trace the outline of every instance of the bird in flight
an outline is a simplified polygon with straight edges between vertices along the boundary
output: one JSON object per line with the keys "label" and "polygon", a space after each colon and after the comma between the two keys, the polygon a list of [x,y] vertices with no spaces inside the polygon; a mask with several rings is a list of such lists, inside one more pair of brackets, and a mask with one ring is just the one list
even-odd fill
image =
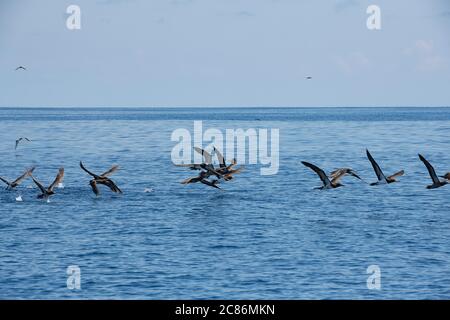
{"label": "bird in flight", "polygon": [[213,164],[212,163],[212,155],[208,152],[198,147],[194,147],[194,150],[203,156],[204,160],[205,161],[199,164],[178,164],[175,166],[182,167],[187,167],[191,169],[192,170],[205,170],[209,175],[208,177],[213,175],[217,177],[219,180],[222,176],[222,174],[215,169]]}
{"label": "bird in flight", "polygon": [[428,189],[435,189],[443,186],[449,183],[447,180],[443,181],[440,180],[437,175],[433,166],[420,154],[419,153],[419,158],[425,165],[428,171],[433,183],[432,185],[428,185],[427,188]]}
{"label": "bird in flight", "polygon": [[312,76],[306,76],[305,79],[308,80],[312,80]]}
{"label": "bird in flight", "polygon": [[98,188],[97,184],[105,185],[106,186],[113,192],[122,194],[122,192],[118,186],[110,179],[108,177],[118,170],[119,166],[115,165],[113,166],[107,171],[100,175],[95,174],[90,171],[84,167],[83,163],[80,161],[80,168],[94,178],[89,182],[89,183],[92,189],[92,190],[96,196],[99,196],[100,192]]}
{"label": "bird in flight", "polygon": [[219,161],[219,164],[220,168],[216,170],[219,174],[223,175],[224,181],[228,181],[233,179],[233,174],[237,174],[241,172],[243,169],[242,165],[240,168],[236,169],[231,169],[237,164],[236,159],[233,159],[230,164],[231,165],[227,165],[225,159],[219,150],[215,147],[214,146],[213,150],[215,154],[216,154]]}
{"label": "bird in flight", "polygon": [[27,69],[26,68],[22,66],[18,66],[15,70],[15,71],[22,70],[26,71]]}
{"label": "bird in flight", "polygon": [[336,188],[341,187],[344,185],[340,183],[341,178],[348,174],[349,174],[356,177],[360,180],[359,176],[354,173],[353,170],[346,168],[339,169],[335,171],[331,174],[331,179],[327,176],[323,170],[312,164],[304,161],[302,161],[302,164],[314,171],[319,177],[321,180],[323,184],[323,186],[314,189],[321,189],[319,190],[328,189],[332,189]]}
{"label": "bird in flight", "polygon": [[21,137],[15,141],[15,149],[16,151],[18,147],[20,142],[24,140],[29,141],[27,142],[31,142],[31,140],[25,137]]}
{"label": "bird in flight", "polygon": [[36,167],[33,167],[29,169],[18,178],[15,180],[11,182],[2,177],[0,177],[0,181],[4,182],[7,186],[6,190],[11,190],[15,188],[22,182],[27,178],[31,176],[35,168]]}
{"label": "bird in flight", "polygon": [[216,179],[212,181],[207,180],[207,179],[210,175],[209,172],[205,171],[201,171],[197,177],[189,178],[181,182],[181,184],[187,185],[188,184],[200,182],[206,185],[219,189],[222,189],[216,185],[220,182]]}
{"label": "bird in flight", "polygon": [[397,182],[396,178],[397,178],[404,175],[404,170],[402,170],[390,176],[386,177],[379,166],[370,153],[366,148],[366,153],[368,158],[371,163],[374,170],[377,176],[378,180],[379,181],[369,184],[372,186],[383,184],[388,184],[392,183]]}
{"label": "bird in flight", "polygon": [[55,179],[51,184],[51,185],[46,188],[36,179],[31,175],[33,181],[39,189],[40,189],[41,193],[37,198],[39,199],[43,199],[48,200],[51,196],[55,194],[54,189],[58,184],[62,183],[62,182],[64,178],[64,168],[60,168],[58,173]]}

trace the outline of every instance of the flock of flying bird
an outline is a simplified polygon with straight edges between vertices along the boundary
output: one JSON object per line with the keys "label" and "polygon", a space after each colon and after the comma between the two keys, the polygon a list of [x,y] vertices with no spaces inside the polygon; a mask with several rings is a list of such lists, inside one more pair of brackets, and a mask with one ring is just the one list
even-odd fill
{"label": "flock of flying bird", "polygon": [[[219,168],[215,168],[213,164],[213,155],[210,153],[198,147],[194,147],[194,150],[203,156],[204,162],[197,164],[179,164],[175,166],[182,167],[186,167],[192,170],[200,170],[199,176],[188,178],[180,183],[185,185],[199,182],[201,183],[214,188],[221,189],[218,185],[221,179],[225,181],[229,181],[233,179],[233,175],[239,173],[243,170],[243,166],[236,169],[232,168],[237,165],[236,159],[233,159],[229,165],[226,164],[226,160],[221,153],[217,148],[213,147],[213,154],[216,155],[219,162]],[[215,177],[214,179],[210,180],[207,179],[211,177]]]}
{"label": "flock of flying bird", "polygon": [[[332,189],[344,186],[340,182],[343,177],[347,175],[353,176],[360,180],[362,180],[354,170],[350,168],[341,168],[331,172],[329,178],[327,175],[322,169],[308,162],[302,161],[302,164],[314,171],[318,175],[321,180],[323,185],[315,189]],[[389,176],[385,176],[385,175],[378,164],[367,149],[366,154],[373,168],[378,179],[378,181],[370,184],[372,186],[384,184],[389,184],[397,182],[397,178],[404,175],[404,169],[398,172]],[[450,183],[450,172],[449,172],[442,176],[438,176],[433,166],[419,153],[419,159],[423,162],[427,169],[432,181],[432,184],[427,186],[427,189],[435,189]]]}
{"label": "flock of flying bird", "polygon": [[[39,199],[43,199],[48,200],[51,196],[55,194],[55,188],[63,188],[64,168],[60,168],[54,181],[47,187],[37,180],[33,174],[36,167],[31,167],[25,171],[22,175],[13,181],[9,181],[9,180],[0,176],[0,180],[6,185],[6,190],[13,190],[30,176],[34,183],[40,191],[40,194],[36,197]],[[88,170],[80,160],[80,168],[93,178],[89,182],[93,192],[97,197],[100,193],[97,185],[106,185],[113,193],[123,193],[120,189],[109,177],[120,168],[116,165],[112,166],[109,170],[99,175],[96,174]],[[15,142],[15,149],[16,151],[19,145],[22,141],[33,141],[26,137],[20,137]],[[22,199],[20,197],[15,199]]]}
{"label": "flock of flying bird", "polygon": [[[213,147],[212,154],[198,147],[194,147],[195,151],[202,155],[203,162],[190,164],[177,164],[176,167],[183,167],[200,171],[198,175],[184,180],[180,183],[186,185],[199,182],[203,184],[214,188],[221,189],[218,185],[221,180],[228,181],[234,179],[234,175],[241,173],[244,167],[234,168],[237,163],[235,158],[227,165],[225,158],[217,148]],[[63,188],[62,184],[64,177],[64,168],[60,168],[54,181],[47,187],[38,181],[33,174],[36,167],[32,167],[27,170],[19,177],[13,181],[0,177],[0,181],[7,185],[6,190],[13,190],[25,180],[30,177],[41,193],[36,198],[48,200],[51,196],[55,194],[55,187]],[[302,164],[314,171],[322,181],[322,186],[315,189],[331,189],[342,187],[341,179],[345,176],[350,175],[362,181],[361,177],[351,168],[340,168],[335,170],[328,175],[320,168],[315,165],[308,162],[302,161]],[[91,177],[89,184],[92,190],[97,197],[100,193],[98,185],[103,185],[109,188],[112,192],[122,194],[121,190],[110,177],[114,173],[119,169],[119,166],[115,165],[105,172],[99,175],[94,173],[87,169],[80,160],[79,167]],[[372,166],[378,180],[370,184],[371,186],[385,184],[389,184],[397,182],[397,178],[403,176],[405,172],[402,170],[392,175],[386,176],[368,150],[366,150],[366,155]],[[438,177],[432,165],[419,153],[419,158],[425,165],[432,180],[432,184],[427,186],[428,190],[438,188],[450,183],[450,172]],[[16,140],[15,148],[16,150],[21,141],[33,141],[25,137],[22,137]],[[217,156],[219,167],[215,167],[213,163],[213,155]]]}

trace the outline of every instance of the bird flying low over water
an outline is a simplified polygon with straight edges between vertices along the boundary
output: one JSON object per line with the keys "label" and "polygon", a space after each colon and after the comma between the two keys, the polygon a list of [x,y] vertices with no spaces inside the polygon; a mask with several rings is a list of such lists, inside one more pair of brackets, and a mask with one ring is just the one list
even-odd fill
{"label": "bird flying low over water", "polygon": [[441,181],[437,175],[434,168],[433,167],[421,154],[418,154],[419,158],[425,165],[428,171],[433,183],[432,185],[428,185],[427,188],[428,189],[435,189],[443,186],[450,183],[447,181]]}
{"label": "bird flying low over water", "polygon": [[194,150],[203,156],[204,160],[204,162],[199,164],[178,164],[175,166],[182,167],[187,167],[191,169],[192,170],[203,170],[207,171],[210,175],[215,175],[219,180],[222,176],[214,167],[212,163],[212,155],[208,152],[200,148],[194,146]]}
{"label": "bird flying low over water", "polygon": [[213,150],[215,154],[216,154],[219,161],[219,164],[220,168],[215,170],[219,173],[222,174],[225,181],[228,181],[233,179],[233,174],[237,174],[241,172],[243,169],[242,165],[240,168],[236,169],[231,169],[237,164],[236,159],[233,159],[230,164],[231,165],[227,165],[225,159],[221,153],[218,149],[214,147]]}
{"label": "bird flying low over water", "polygon": [[54,195],[55,194],[54,189],[57,185],[63,181],[64,177],[64,168],[60,168],[58,173],[55,179],[51,184],[51,185],[46,188],[37,180],[31,175],[33,181],[37,186],[40,190],[42,194],[38,195],[38,199],[43,199],[48,200],[50,196]]}
{"label": "bird flying low over water", "polygon": [[216,179],[212,181],[207,180],[208,176],[209,178],[209,173],[206,171],[201,171],[197,177],[189,178],[181,182],[181,184],[187,185],[188,184],[200,182],[206,185],[219,189],[222,189],[216,185],[220,182]]}
{"label": "bird flying low over water", "polygon": [[[234,175],[239,173],[243,170],[243,166],[237,169],[232,169],[237,163],[235,159],[228,165],[226,164],[226,160],[218,149],[214,147],[213,150],[213,155],[212,154],[198,147],[194,147],[194,150],[203,156],[204,162],[199,164],[182,164],[176,166],[183,167],[187,167],[193,170],[200,170],[199,175],[195,177],[189,178],[181,182],[183,184],[188,184],[195,183],[199,182],[204,184],[215,188],[220,189],[217,185],[220,179],[227,181],[232,180]],[[216,155],[219,161],[219,167],[214,167],[213,162],[213,156]],[[215,176],[217,178],[214,180],[208,180],[211,176]]]}
{"label": "bird flying low over water", "polygon": [[27,69],[26,68],[22,66],[18,66],[15,70],[15,71],[22,70],[26,71]]}
{"label": "bird flying low over water", "polygon": [[31,142],[31,140],[25,137],[21,137],[15,141],[15,150],[17,150],[17,146],[18,148],[20,142],[24,140],[29,141],[27,142]]}
{"label": "bird flying low over water", "polygon": [[35,168],[36,167],[33,167],[29,169],[19,177],[15,180],[11,182],[2,177],[0,177],[0,181],[4,182],[7,186],[6,190],[11,190],[15,188],[22,182],[27,178],[31,176]]}
{"label": "bird flying low over water", "polygon": [[314,189],[321,189],[319,190],[328,189],[332,189],[336,188],[341,187],[344,185],[340,183],[340,179],[347,174],[347,170],[345,168],[343,169],[338,169],[334,174],[332,179],[329,178],[322,169],[310,163],[303,161],[302,160],[302,164],[314,171],[319,177],[321,180],[323,184],[323,186]]}
{"label": "bird flying low over water", "polygon": [[397,182],[396,178],[397,178],[404,175],[404,170],[402,170],[394,174],[387,177],[384,174],[379,166],[370,153],[366,148],[366,153],[368,158],[371,163],[374,170],[377,176],[378,180],[379,181],[369,184],[372,186],[383,184],[388,184],[392,183]]}
{"label": "bird flying low over water", "polygon": [[91,185],[92,190],[97,197],[100,193],[97,184],[105,185],[106,186],[113,192],[122,194],[122,192],[118,186],[109,178],[109,176],[116,172],[119,168],[119,166],[115,165],[113,166],[107,171],[100,175],[97,175],[93,173],[84,167],[83,163],[80,161],[80,168],[94,178],[93,179],[89,181],[90,187]]}

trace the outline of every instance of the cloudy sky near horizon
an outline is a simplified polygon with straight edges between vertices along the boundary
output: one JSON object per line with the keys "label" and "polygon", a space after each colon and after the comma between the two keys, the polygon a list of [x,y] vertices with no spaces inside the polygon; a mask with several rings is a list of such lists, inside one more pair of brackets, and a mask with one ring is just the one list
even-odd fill
{"label": "cloudy sky near horizon", "polygon": [[[0,107],[17,106],[444,106],[450,106],[450,0],[144,0],[0,0]],[[366,26],[366,9],[371,4],[380,5],[382,15],[382,31],[369,31]],[[71,31],[66,28],[66,8],[72,4],[81,6],[81,30]],[[26,72],[13,70],[20,65],[28,67]],[[305,76],[313,76],[312,81],[305,80]]]}

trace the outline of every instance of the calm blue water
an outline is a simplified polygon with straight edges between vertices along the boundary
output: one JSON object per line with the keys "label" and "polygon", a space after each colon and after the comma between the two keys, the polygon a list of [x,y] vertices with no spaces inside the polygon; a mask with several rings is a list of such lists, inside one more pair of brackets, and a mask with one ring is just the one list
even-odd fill
{"label": "calm blue water", "polygon": [[[0,298],[63,299],[82,298],[131,299],[437,299],[450,297],[450,186],[434,190],[424,189],[430,181],[425,168],[416,155],[420,151],[433,163],[440,174],[450,171],[450,108],[356,109],[335,108],[317,109],[162,109],[98,109],[0,109],[1,138],[0,143],[0,175],[15,179],[29,165],[37,165],[35,176],[47,184],[51,182],[60,166],[66,169],[65,187],[48,203],[35,199],[37,191],[28,180],[18,190],[24,201],[16,202],[17,193],[0,190]],[[201,185],[182,186],[178,182],[192,175],[191,171],[173,167],[170,155],[175,142],[170,139],[172,131],[178,128],[193,130],[193,120],[203,120],[204,128],[280,128],[280,172],[273,176],[260,176],[260,165],[251,165],[234,181],[223,185],[223,192]],[[365,156],[367,146],[387,174],[406,169],[400,183],[379,187],[372,187],[346,177],[344,188],[328,191],[312,190],[321,183],[312,172],[299,163],[303,160],[313,162],[328,171],[337,167],[351,166],[370,182],[375,181],[375,176]],[[121,197],[104,190],[97,200],[88,186],[89,177],[77,167],[81,159],[94,172],[103,172],[116,162],[122,169],[112,177],[125,193]],[[81,269],[81,290],[70,291],[66,286],[66,267],[77,264]],[[366,269],[370,264],[381,267],[381,291],[368,290]],[[14,140],[22,135],[35,140],[14,150]],[[154,192],[144,193],[144,188],[152,188]]]}

